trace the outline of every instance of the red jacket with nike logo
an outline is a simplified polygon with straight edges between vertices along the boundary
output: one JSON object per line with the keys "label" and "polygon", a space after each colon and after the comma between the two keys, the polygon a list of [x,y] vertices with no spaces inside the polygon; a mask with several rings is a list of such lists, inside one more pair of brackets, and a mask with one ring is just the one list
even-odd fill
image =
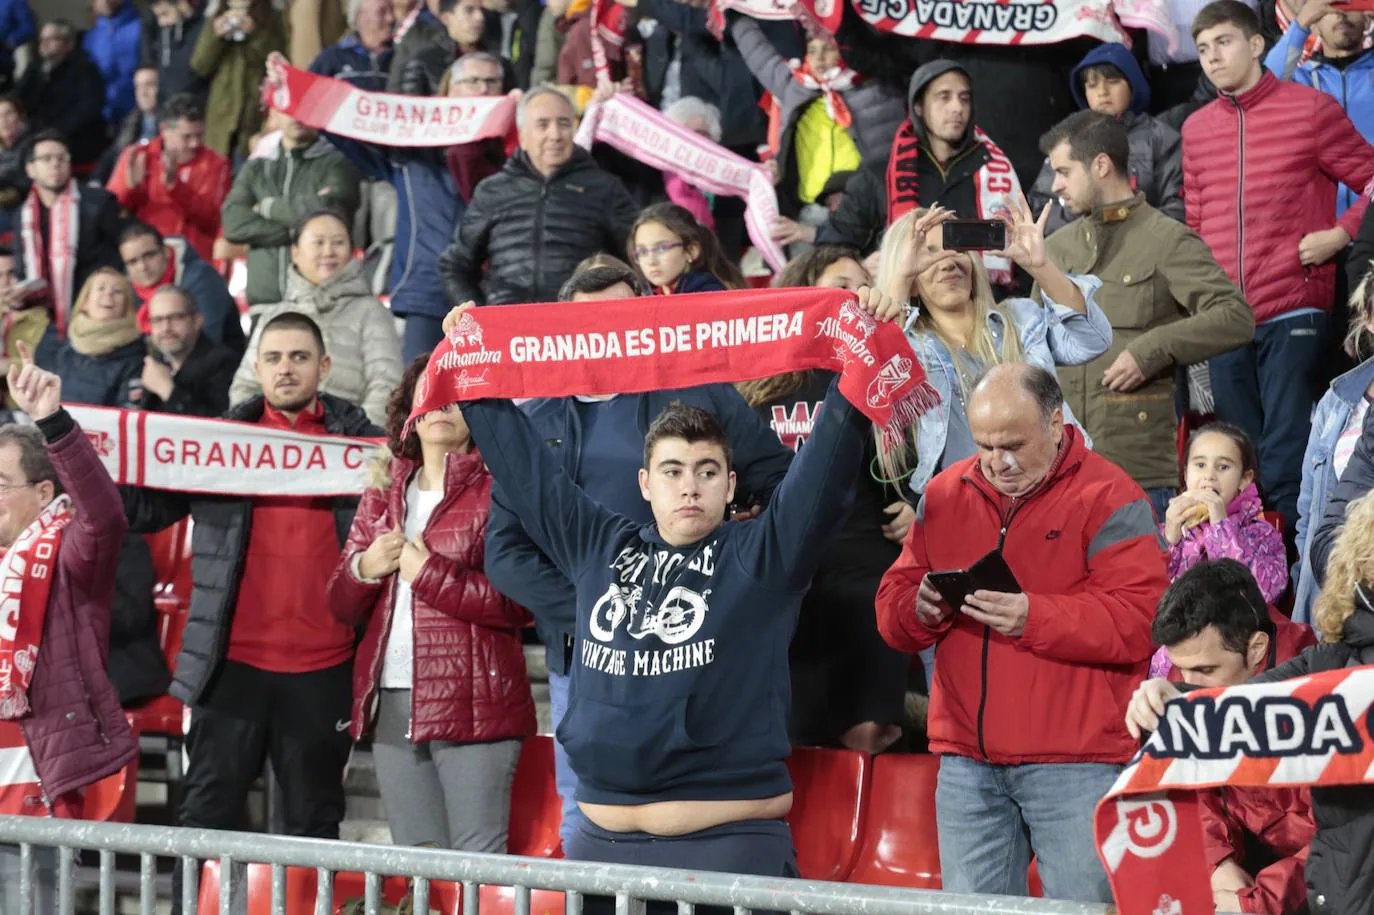
{"label": "red jacket with nike logo", "polygon": [[[1165,554],[1146,495],[1122,469],[1086,448],[1077,429],[1065,426],[1062,450],[1043,485],[1024,498],[1012,499],[997,492],[983,476],[976,456],[949,467],[929,483],[899,559],[883,578],[877,598],[878,627],[889,645],[908,652],[938,646],[928,725],[932,752],[960,755],[997,764],[1077,762],[1126,763],[1139,747],[1126,732],[1122,715],[1133,690],[1145,676],[1153,649],[1150,630],[1158,599],[1168,584]],[[934,629],[915,617],[916,594],[922,579],[929,571],[966,568],[1000,544],[1005,560],[1030,600],[1023,634],[1014,638],[999,633],[957,611]]]}

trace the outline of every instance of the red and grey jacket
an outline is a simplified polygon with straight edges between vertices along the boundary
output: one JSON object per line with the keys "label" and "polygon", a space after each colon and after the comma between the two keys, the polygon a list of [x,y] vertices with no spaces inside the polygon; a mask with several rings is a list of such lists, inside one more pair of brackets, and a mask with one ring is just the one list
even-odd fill
{"label": "red and grey jacket", "polygon": [[[1011,499],[996,492],[983,476],[976,456],[948,467],[928,484],[900,557],[884,577],[877,596],[878,629],[894,648],[913,652],[938,645],[929,721],[931,750],[1000,764],[1079,762],[1126,763],[1138,749],[1124,727],[1122,711],[1145,672],[1153,650],[1150,631],[1157,601],[1167,586],[1166,557],[1146,495],[1123,470],[1085,447],[1078,429],[1065,426],[1060,455],[1042,486],[1024,498]],[[1002,635],[956,611],[938,627],[928,628],[915,616],[916,592],[929,571],[966,568],[998,546],[1029,600],[1029,614],[1020,637]]]}
{"label": "red and grey jacket", "polygon": [[[1254,310],[1258,324],[1299,309],[1331,310],[1335,289],[1335,262],[1304,268],[1299,259],[1298,244],[1306,234],[1332,228],[1338,183],[1364,189],[1374,177],[1374,148],[1363,139],[1334,98],[1305,86],[1279,80],[1267,70],[1255,87],[1236,96],[1223,94],[1193,114],[1182,127],[1186,223],[1208,244],[1218,262]],[[1353,240],[1369,202],[1367,193],[1337,220]]]}

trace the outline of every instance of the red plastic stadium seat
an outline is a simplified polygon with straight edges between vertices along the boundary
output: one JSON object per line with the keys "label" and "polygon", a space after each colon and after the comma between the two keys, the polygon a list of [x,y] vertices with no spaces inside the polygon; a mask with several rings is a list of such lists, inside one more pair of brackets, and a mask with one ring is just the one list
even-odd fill
{"label": "red plastic stadium seat", "polygon": [[771,274],[757,276],[752,276],[745,278],[749,288],[768,288],[775,277]]}
{"label": "red plastic stadium seat", "polygon": [[117,772],[86,787],[82,803],[82,819],[101,822],[133,823],[135,819],[137,775],[138,771],[138,757],[136,756],[127,765]]}
{"label": "red plastic stadium seat", "polygon": [[864,825],[865,799],[869,786],[871,759],[865,754],[849,750],[795,747],[787,763],[794,787],[794,804],[787,818],[791,828],[801,876],[806,879],[842,882],[847,880],[856,863]]}
{"label": "red plastic stadium seat", "polygon": [[555,785],[553,738],[544,734],[525,739],[512,788],[508,846],[509,854],[544,858],[563,857],[559,832],[561,822],[561,802]]}
{"label": "red plastic stadium seat", "polygon": [[174,590],[174,586],[183,578],[189,586],[189,519],[184,519],[157,533],[145,535],[151,551],[154,570],[154,593],[158,595]]}
{"label": "red plastic stadium seat", "polygon": [[939,849],[936,830],[935,793],[940,758],[927,754],[890,754],[877,756],[871,762],[871,776],[863,835],[856,864],[849,876],[849,882],[856,883],[931,889],[941,889]]}

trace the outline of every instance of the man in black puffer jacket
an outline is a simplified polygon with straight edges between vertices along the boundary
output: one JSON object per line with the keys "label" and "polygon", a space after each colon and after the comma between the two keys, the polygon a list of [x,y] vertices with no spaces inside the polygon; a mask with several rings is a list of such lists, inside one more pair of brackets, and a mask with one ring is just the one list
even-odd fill
{"label": "man in black puffer jacket", "polygon": [[[541,88],[524,95],[516,114],[521,147],[498,173],[479,183],[449,246],[440,257],[439,266],[449,304],[504,304],[555,301],[559,290],[583,259],[598,252],[623,253],[629,228],[638,214],[638,207],[618,178],[600,169],[589,154],[572,143],[576,115],[569,100],[555,89]],[[486,267],[486,281],[482,282],[483,263]]]}

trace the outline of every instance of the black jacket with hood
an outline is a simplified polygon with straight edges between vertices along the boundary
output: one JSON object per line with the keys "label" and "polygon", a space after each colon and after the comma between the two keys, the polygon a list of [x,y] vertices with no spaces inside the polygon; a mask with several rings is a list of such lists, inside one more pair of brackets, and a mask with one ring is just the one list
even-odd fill
{"label": "black jacket with hood", "polygon": [[[958,150],[948,163],[940,163],[933,157],[924,123],[915,111],[916,104],[929,84],[946,73],[956,71],[969,75],[963,67],[954,61],[936,60],[921,67],[912,75],[907,94],[907,113],[922,147],[918,167],[921,206],[940,204],[953,210],[962,218],[979,218],[976,200],[976,175],[988,158],[985,148],[974,139],[975,109],[970,111],[970,117]],[[850,181],[840,204],[817,233],[816,243],[851,245],[866,253],[874,249],[887,223],[887,161],[873,162],[866,160]]]}

